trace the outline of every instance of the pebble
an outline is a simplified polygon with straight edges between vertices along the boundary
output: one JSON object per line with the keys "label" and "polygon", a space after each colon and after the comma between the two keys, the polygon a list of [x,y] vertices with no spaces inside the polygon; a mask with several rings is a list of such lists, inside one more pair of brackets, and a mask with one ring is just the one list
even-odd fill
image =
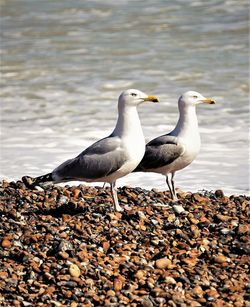
{"label": "pebble", "polygon": [[224,196],[224,192],[221,190],[216,190],[215,192],[215,196],[219,198],[223,198]]}
{"label": "pebble", "polygon": [[146,275],[145,271],[142,270],[138,270],[135,275],[135,277],[139,279],[139,280],[144,279],[145,275]]}
{"label": "pebble", "polygon": [[160,269],[164,269],[169,267],[170,264],[171,266],[171,260],[170,260],[166,258],[162,258],[157,260],[156,259],[155,266]]}
{"label": "pebble", "polygon": [[69,272],[72,277],[79,277],[81,274],[81,272],[79,268],[76,264],[71,264],[69,268]]}
{"label": "pebble", "polygon": [[79,196],[81,193],[81,189],[77,188],[76,187],[73,191],[73,197],[75,198],[79,198]]}
{"label": "pebble", "polygon": [[67,204],[69,201],[68,197],[64,196],[61,196],[58,201],[60,205],[61,204]]}
{"label": "pebble", "polygon": [[120,291],[123,287],[123,280],[120,278],[115,278],[114,283],[114,290],[116,291]]}
{"label": "pebble", "polygon": [[196,286],[192,291],[196,297],[202,297],[204,292],[203,291],[201,286]]}
{"label": "pebble", "polygon": [[11,246],[11,242],[7,239],[3,239],[1,245],[3,248],[9,248]]}
{"label": "pebble", "polygon": [[221,263],[219,264],[226,262],[230,261],[228,260],[230,259],[223,255],[218,255],[214,257],[214,261],[217,263]]}
{"label": "pebble", "polygon": [[180,205],[173,205],[173,208],[174,212],[178,213],[179,214],[185,211],[185,209]]}

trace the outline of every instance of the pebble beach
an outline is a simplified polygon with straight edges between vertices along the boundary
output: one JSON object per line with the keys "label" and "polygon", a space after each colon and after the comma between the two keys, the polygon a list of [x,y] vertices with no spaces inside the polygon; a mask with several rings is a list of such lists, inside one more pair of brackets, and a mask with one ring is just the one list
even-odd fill
{"label": "pebble beach", "polygon": [[[75,186],[48,186],[43,190],[28,190],[21,181],[13,182],[2,181],[0,187],[0,306],[145,306],[249,306],[249,266],[250,260],[249,233],[250,198],[243,195],[225,196],[221,189],[214,192],[203,191],[195,193],[179,191],[179,206],[174,207],[168,192],[126,187],[118,188],[118,197],[124,212],[114,212],[109,188],[93,187],[83,185]],[[181,205],[185,210],[177,210]]]}

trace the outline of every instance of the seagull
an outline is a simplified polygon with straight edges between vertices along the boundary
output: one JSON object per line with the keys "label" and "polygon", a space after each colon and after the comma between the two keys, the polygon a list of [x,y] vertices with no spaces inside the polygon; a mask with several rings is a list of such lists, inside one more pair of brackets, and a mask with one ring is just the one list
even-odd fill
{"label": "seagull", "polygon": [[198,128],[198,122],[196,114],[196,105],[203,103],[210,104],[214,104],[215,100],[205,97],[199,93],[194,91],[187,91],[178,99],[179,119],[174,130],[167,134],[157,137],[146,144],[146,150],[143,159],[134,171],[149,172],[159,173],[166,177],[166,181],[171,197],[173,201],[178,201],[175,189],[174,180],[175,172],[184,168],[190,164],[196,157],[199,152],[201,143]]}
{"label": "seagull", "polygon": [[129,89],[121,93],[118,100],[118,117],[116,125],[112,133],[108,136],[96,142],[82,152],[77,156],[64,162],[48,174],[34,178],[25,175],[22,179],[28,188],[34,188],[41,183],[50,182],[56,183],[72,181],[99,182],[106,182],[110,184],[115,211],[123,211],[118,201],[117,192],[115,188],[116,180],[132,172],[140,162],[145,152],[145,141],[137,110],[137,106],[144,102],[150,101],[155,102],[159,101],[156,96],[149,96],[139,90],[133,89]]}

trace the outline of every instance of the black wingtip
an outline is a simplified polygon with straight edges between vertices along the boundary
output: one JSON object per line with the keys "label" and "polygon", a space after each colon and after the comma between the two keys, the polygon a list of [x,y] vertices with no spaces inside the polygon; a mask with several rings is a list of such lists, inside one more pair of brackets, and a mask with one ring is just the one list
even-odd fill
{"label": "black wingtip", "polygon": [[142,170],[139,164],[133,171],[134,172],[142,172]]}
{"label": "black wingtip", "polygon": [[47,173],[49,174],[44,175],[34,178],[33,178],[29,176],[23,176],[22,179],[23,182],[27,188],[34,189],[35,189],[37,185],[38,187],[40,183],[53,182],[52,173]]}

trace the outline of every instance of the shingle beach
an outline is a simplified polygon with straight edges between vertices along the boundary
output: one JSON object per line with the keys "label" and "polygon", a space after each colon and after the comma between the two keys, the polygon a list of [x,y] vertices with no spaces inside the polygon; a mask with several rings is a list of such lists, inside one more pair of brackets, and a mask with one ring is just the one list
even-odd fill
{"label": "shingle beach", "polygon": [[233,195],[229,197],[224,195],[222,191],[190,193],[179,192],[179,203],[186,210],[179,212],[172,207],[169,192],[151,191],[128,187],[118,188],[118,197],[124,212],[113,212],[112,199],[109,189],[85,186],[48,186],[44,191],[27,189],[21,181],[11,182],[3,181],[0,186],[0,306],[141,306],[145,307],[158,306],[248,306],[250,287],[249,279],[250,247],[249,243],[250,233],[249,224],[250,198],[246,196]]}

